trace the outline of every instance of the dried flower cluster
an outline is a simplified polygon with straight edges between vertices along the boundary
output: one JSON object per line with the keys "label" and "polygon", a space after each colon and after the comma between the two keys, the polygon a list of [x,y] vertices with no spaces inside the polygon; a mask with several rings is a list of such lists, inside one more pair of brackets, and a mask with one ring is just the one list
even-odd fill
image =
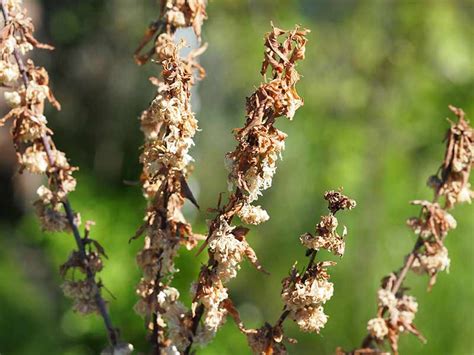
{"label": "dried flower cluster", "polygon": [[[277,117],[284,116],[291,120],[297,109],[303,105],[303,100],[298,96],[295,86],[300,77],[295,68],[295,63],[304,58],[307,30],[297,28],[290,32],[273,27],[272,31],[265,37],[265,55],[262,67],[261,73],[265,78],[269,67],[272,79],[262,84],[247,100],[247,121],[244,127],[235,131],[235,135],[238,145],[235,150],[227,154],[229,173],[229,188],[232,192],[236,187],[241,196],[239,209],[237,213],[244,223],[257,224],[264,222],[270,217],[260,206],[252,206],[252,202],[256,201],[263,191],[271,187],[273,177],[276,170],[276,163],[285,147],[286,134],[274,127],[273,123]],[[281,36],[285,36],[285,40],[280,43]]]}
{"label": "dried flower cluster", "polygon": [[145,137],[145,142],[140,159],[143,169],[141,178],[144,194],[148,201],[148,208],[145,218],[145,222],[135,236],[145,235],[144,247],[137,256],[137,262],[143,273],[143,277],[136,289],[140,299],[135,308],[138,313],[145,316],[147,327],[151,332],[151,341],[157,352],[172,353],[183,350],[187,347],[186,322],[186,310],[183,304],[179,302],[179,292],[169,285],[176,270],[174,262],[181,244],[190,250],[198,243],[190,225],[181,212],[186,197],[197,205],[186,181],[192,160],[188,150],[194,145],[193,138],[197,130],[197,121],[191,109],[191,88],[195,83],[195,72],[200,80],[206,74],[196,61],[196,57],[204,51],[204,47],[192,52],[187,58],[182,58],[179,53],[185,43],[175,43],[174,32],[179,27],[193,26],[196,35],[200,35],[202,22],[205,17],[205,1],[161,1],[160,28],[150,27],[137,53],[156,34],[153,47],[147,55],[136,57],[138,62],[143,63],[152,56],[162,69],[160,79],[152,78],[152,82],[157,86],[157,92],[148,109],[143,112],[140,118],[141,128]]}
{"label": "dried flower cluster", "polygon": [[388,339],[394,352],[398,352],[398,343],[399,333],[408,332],[418,336],[423,342],[425,340],[413,323],[418,308],[418,304],[413,296],[408,296],[399,291],[396,296],[392,291],[396,281],[396,276],[392,274],[383,280],[382,288],[378,292],[378,305],[379,309],[386,313],[385,319],[379,310],[379,317],[369,320],[367,327],[368,332],[374,339],[379,340]]}
{"label": "dried flower cluster", "polygon": [[[329,215],[321,216],[321,220],[316,227],[316,238],[308,232],[300,238],[301,242],[307,249],[307,254],[310,258],[307,267],[303,272],[299,272],[294,264],[289,276],[283,279],[281,296],[284,303],[283,312],[275,326],[271,326],[267,323],[259,329],[246,329],[240,323],[240,329],[246,335],[250,347],[255,354],[286,354],[286,349],[283,340],[288,339],[284,336],[283,323],[287,318],[291,318],[303,332],[314,332],[319,333],[328,321],[328,317],[324,312],[323,306],[334,294],[334,285],[329,280],[330,276],[326,268],[337,264],[331,261],[315,262],[316,253],[322,248],[334,253],[333,244],[336,237],[340,246],[336,255],[342,256],[344,252],[344,239],[335,232],[338,222],[335,215],[339,210],[352,209],[356,206],[356,202],[337,191],[330,191],[325,193],[324,197],[328,202]],[[318,238],[319,243],[309,243],[306,241]]]}
{"label": "dried flower cluster", "polygon": [[295,68],[297,61],[304,59],[307,30],[296,28],[288,32],[272,26],[272,31],[265,36],[265,55],[261,72],[265,77],[268,68],[270,68],[271,79],[261,84],[247,100],[246,123],[244,127],[234,131],[238,144],[234,151],[227,154],[228,165],[230,172],[228,182],[233,191],[226,205],[217,209],[218,215],[210,222],[208,237],[203,247],[208,244],[209,263],[201,269],[198,281],[193,287],[193,339],[186,350],[188,353],[193,342],[204,344],[210,340],[225,320],[230,304],[225,284],[237,275],[241,262],[245,257],[258,269],[262,270],[255,253],[246,240],[247,228],[231,226],[231,221],[237,214],[245,224],[258,224],[268,220],[269,216],[261,207],[251,205],[265,189],[270,188],[276,168],[276,162],[284,147],[285,134],[273,126],[278,117],[285,116],[292,119],[296,110],[303,102],[297,93],[295,86],[300,77]]}
{"label": "dried flower cluster", "polygon": [[[80,215],[74,213],[67,198],[68,193],[75,189],[76,181],[72,174],[77,169],[70,166],[64,153],[56,149],[51,137],[53,133],[47,126],[47,121],[44,115],[44,108],[46,100],[59,110],[60,106],[49,86],[49,77],[45,68],[37,67],[30,58],[24,62],[22,56],[35,48],[54,49],[51,46],[39,43],[33,36],[34,26],[23,5],[21,0],[3,0],[0,5],[4,19],[4,26],[1,32],[0,55],[0,79],[2,86],[11,90],[4,93],[5,100],[12,109],[0,121],[1,126],[8,120],[12,120],[12,136],[21,172],[26,171],[36,174],[46,174],[48,182],[47,186],[41,186],[37,191],[39,198],[34,204],[43,230],[53,232],[68,232],[73,234],[77,245],[77,250],[73,251],[65,264],[61,266],[61,274],[64,278],[69,274],[73,275],[72,279],[67,279],[62,286],[65,295],[74,300],[73,310],[83,314],[98,313],[103,317],[112,348],[118,345],[118,335],[116,329],[112,326],[105,302],[101,295],[101,283],[96,280],[96,275],[103,267],[101,258],[105,255],[104,250],[97,241],[89,237],[91,222],[86,223],[84,237],[79,233]],[[69,273],[69,270],[79,271]]]}
{"label": "dried flower cluster", "polygon": [[[160,4],[160,17],[148,27],[143,38],[135,52],[135,59],[137,64],[141,65],[145,63],[151,58],[155,56],[162,46],[161,42],[162,38],[161,34],[167,34],[171,37],[177,29],[192,27],[199,40],[201,39],[201,35],[203,22],[207,19],[206,8],[207,4],[207,0],[159,0]],[[141,54],[142,49],[154,38],[154,44],[148,52]]]}
{"label": "dried flower cluster", "polygon": [[[433,288],[438,273],[449,269],[450,261],[444,241],[449,231],[455,228],[457,224],[455,218],[447,211],[459,203],[470,202],[474,192],[470,191],[469,176],[473,164],[474,148],[474,134],[466,119],[464,113],[461,109],[450,106],[451,111],[459,118],[457,123],[451,122],[451,127],[448,131],[445,158],[437,174],[429,178],[428,185],[434,189],[435,196],[433,202],[416,200],[411,203],[422,207],[419,216],[408,219],[407,224],[418,237],[412,252],[406,258],[403,267],[396,273],[390,275],[383,279],[381,288],[378,293],[378,310],[376,318],[369,320],[367,327],[369,334],[365,339],[359,352],[365,351],[369,353],[370,349],[379,350],[374,346],[383,344],[387,340],[393,352],[398,354],[398,340],[400,334],[406,332],[414,334],[424,341],[424,339],[414,325],[413,322],[418,306],[414,298],[405,294],[406,290],[403,284],[409,269],[418,274],[426,274],[430,276],[428,289]],[[444,197],[444,205],[437,201]]]}

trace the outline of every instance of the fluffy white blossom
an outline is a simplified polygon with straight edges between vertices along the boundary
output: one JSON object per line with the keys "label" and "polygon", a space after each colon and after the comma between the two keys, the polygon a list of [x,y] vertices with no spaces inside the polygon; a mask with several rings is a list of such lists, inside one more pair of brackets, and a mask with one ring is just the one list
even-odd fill
{"label": "fluffy white blossom", "polygon": [[13,108],[18,107],[21,103],[21,97],[19,93],[15,91],[11,92],[4,92],[4,97],[6,102],[9,106]]}
{"label": "fluffy white blossom", "polygon": [[291,313],[291,317],[292,317],[303,332],[314,332],[319,333],[322,328],[324,327],[328,320],[328,316],[324,312],[323,307],[319,306],[308,306]]}
{"label": "fluffy white blossom", "polygon": [[368,321],[367,329],[370,335],[371,335],[378,339],[382,339],[386,336],[387,336],[389,330],[384,319],[377,317],[379,318],[374,318]]}
{"label": "fluffy white blossom", "polygon": [[244,204],[240,210],[239,209],[238,215],[244,223],[249,224],[257,225],[261,223],[266,222],[270,218],[267,212],[260,206],[253,206],[249,204]]}

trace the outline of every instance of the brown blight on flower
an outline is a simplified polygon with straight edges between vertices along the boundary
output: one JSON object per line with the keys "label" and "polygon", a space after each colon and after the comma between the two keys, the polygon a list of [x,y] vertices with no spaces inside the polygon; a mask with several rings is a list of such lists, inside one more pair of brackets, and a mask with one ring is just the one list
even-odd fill
{"label": "brown blight on flower", "polygon": [[474,163],[474,131],[467,121],[463,110],[449,105],[450,110],[457,116],[458,120],[457,122],[450,121],[451,127],[447,133],[446,138],[446,149],[444,161],[439,170],[437,175],[430,177],[429,181],[429,185],[434,188],[436,194],[445,197],[445,204],[447,209],[453,208],[455,204],[467,202],[471,203],[472,198],[474,198],[474,193],[471,189],[471,185],[469,181],[470,172]]}
{"label": "brown blight on flower", "polygon": [[[206,242],[201,249],[208,245],[209,261],[201,270],[194,294],[193,333],[195,337],[185,352],[189,353],[192,342],[208,341],[208,337],[197,337],[202,329],[212,337],[229,312],[225,305],[231,300],[225,299],[209,304],[205,299],[210,297],[209,292],[215,292],[220,295],[227,295],[227,290],[223,284],[236,276],[244,256],[258,269],[263,271],[252,248],[248,244],[245,237],[249,229],[242,227],[232,227],[231,222],[235,215],[239,216],[244,223],[259,224],[269,219],[268,213],[259,206],[250,205],[271,185],[276,169],[276,163],[284,148],[285,134],[273,126],[277,118],[283,116],[293,118],[295,111],[304,103],[295,90],[299,77],[295,67],[298,60],[304,59],[304,48],[308,31],[297,27],[290,31],[285,31],[272,26],[272,31],[265,36],[265,50],[261,73],[266,78],[266,72],[270,71],[271,79],[262,83],[247,100],[246,111],[246,122],[243,128],[235,129],[235,137],[238,143],[236,148],[226,155],[229,170],[228,185],[232,192],[226,205],[215,210],[218,214],[209,224],[209,230]],[[200,327],[201,318],[205,319]]]}
{"label": "brown blight on flower", "polygon": [[445,238],[449,231],[456,228],[457,223],[452,215],[440,207],[439,203],[433,203],[426,201],[415,200],[411,202],[414,205],[422,206],[421,217],[411,218],[407,221],[408,226],[418,235],[422,238],[425,239],[433,237],[437,240],[441,240]]}
{"label": "brown blight on flower", "polygon": [[284,338],[283,331],[281,327],[272,327],[267,323],[259,329],[254,329],[244,330],[250,348],[254,354],[263,354],[286,355],[287,351],[283,343]]}

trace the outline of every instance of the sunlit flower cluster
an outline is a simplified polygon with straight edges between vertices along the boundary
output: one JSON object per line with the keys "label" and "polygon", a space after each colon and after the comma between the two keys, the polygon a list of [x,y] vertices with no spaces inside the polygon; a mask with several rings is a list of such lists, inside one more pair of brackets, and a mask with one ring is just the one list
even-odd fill
{"label": "sunlit flower cluster", "polygon": [[256,268],[263,271],[254,251],[247,242],[245,236],[248,232],[248,228],[231,226],[230,222],[235,215],[239,216],[243,223],[257,225],[270,219],[268,213],[259,206],[250,205],[271,185],[276,168],[276,162],[283,151],[286,135],[273,126],[275,119],[281,116],[293,117],[296,109],[302,105],[302,99],[297,95],[295,86],[300,77],[295,68],[296,62],[304,58],[305,36],[308,31],[297,28],[291,31],[284,31],[274,27],[265,37],[265,56],[261,74],[265,75],[268,67],[271,67],[271,80],[260,85],[247,101],[247,119],[244,127],[236,130],[235,136],[238,144],[234,151],[227,154],[228,167],[230,171],[228,182],[232,193],[226,205],[217,209],[218,214],[209,224],[208,244],[209,262],[201,271],[198,283],[195,287],[193,309],[202,309],[201,314],[197,313],[193,317],[196,322],[203,321],[197,332],[195,341],[202,343],[211,338],[201,336],[200,331],[212,336],[223,322],[228,311],[226,307],[227,290],[224,284],[236,276],[244,257],[248,259]]}
{"label": "sunlit flower cluster", "polygon": [[[152,342],[165,354],[178,354],[188,347],[190,327],[186,320],[190,317],[183,304],[178,301],[179,295],[175,289],[169,286],[176,272],[175,259],[181,245],[191,250],[198,243],[190,225],[183,216],[182,209],[186,198],[198,205],[186,181],[190,172],[190,164],[193,160],[188,150],[194,145],[193,138],[198,128],[196,119],[191,107],[191,89],[197,79],[204,78],[205,72],[195,59],[205,50],[204,46],[190,53],[185,59],[180,54],[181,49],[185,46],[184,42],[176,43],[174,33],[178,27],[193,27],[196,34],[200,35],[202,22],[206,17],[205,8],[206,2],[201,0],[187,1],[161,0],[161,16],[148,30],[136,53],[136,60],[140,65],[152,58],[161,68],[161,78],[151,78],[152,83],[157,86],[157,92],[148,109],[143,112],[140,118],[141,127],[145,140],[140,158],[143,167],[141,179],[144,194],[148,201],[148,207],[143,226],[138,230],[134,238],[144,235],[144,246],[137,256],[137,263],[144,275],[137,288],[139,300],[135,307],[136,311],[145,317],[148,328],[153,335]],[[145,55],[139,54],[144,45],[151,41],[154,35],[153,48]]]}
{"label": "sunlit flower cluster", "polygon": [[383,286],[378,292],[378,303],[379,309],[385,309],[385,316],[381,315],[368,321],[367,327],[368,333],[379,342],[383,342],[386,338],[390,344],[393,351],[397,353],[398,347],[398,340],[400,333],[407,332],[415,335],[424,341],[423,337],[419,332],[413,323],[416,314],[418,310],[418,304],[415,298],[401,293],[394,294],[391,290],[397,277],[393,274],[385,279]]}
{"label": "sunlit flower cluster", "polygon": [[444,245],[444,240],[450,230],[456,228],[457,224],[453,216],[445,210],[441,208],[438,203],[430,203],[426,201],[414,201],[411,203],[422,206],[422,210],[420,216],[411,218],[407,222],[414,232],[422,238],[423,246],[417,254],[410,268],[418,274],[426,274],[430,275],[429,288],[430,290],[435,284],[438,272],[442,271],[449,270],[450,261],[447,248]]}
{"label": "sunlit flower cluster", "polygon": [[230,190],[237,188],[245,197],[245,206],[241,210],[239,215],[245,223],[257,224],[266,221],[268,215],[259,207],[258,212],[247,205],[261,197],[263,191],[271,187],[276,168],[276,162],[280,158],[285,146],[286,134],[275,128],[273,124],[278,117],[285,116],[291,120],[297,109],[303,105],[303,101],[296,92],[296,85],[300,77],[295,68],[297,61],[304,58],[307,30],[297,28],[291,31],[286,31],[273,27],[272,31],[266,35],[265,44],[265,56],[261,72],[266,77],[267,68],[270,68],[271,79],[261,84],[257,89],[247,100],[246,123],[244,127],[235,131],[235,136],[239,144],[235,150],[227,154],[227,164],[230,172],[228,180]]}
{"label": "sunlit flower cluster", "polygon": [[439,203],[433,203],[426,201],[421,201],[417,200],[412,202],[412,204],[422,206],[421,217],[410,218],[407,222],[408,226],[419,236],[424,239],[428,239],[431,237],[438,240],[444,239],[450,230],[454,229],[457,225],[456,221],[452,215],[440,207]]}
{"label": "sunlit flower cluster", "polygon": [[157,94],[148,109],[144,111],[140,119],[142,128],[146,140],[140,160],[144,167],[142,178],[148,181],[147,191],[149,195],[156,192],[160,184],[159,175],[163,175],[163,171],[181,171],[185,176],[187,166],[193,160],[188,151],[194,145],[193,138],[197,129],[197,122],[191,109],[190,102],[191,86],[194,82],[193,75],[193,67],[190,63],[193,58],[188,61],[180,58],[179,53],[181,46],[174,43],[169,35],[161,34],[167,38],[162,48],[168,48],[162,54],[161,62],[162,68],[162,80],[158,84]]}
{"label": "sunlit flower cluster", "polygon": [[306,233],[300,237],[300,241],[306,248],[316,250],[325,249],[338,256],[343,256],[345,249],[345,238],[348,232],[344,226],[342,235],[339,235],[336,230],[338,226],[338,220],[334,215],[337,211],[346,209],[349,210],[356,206],[356,202],[343,195],[340,191],[330,191],[325,193],[325,198],[328,202],[328,208],[331,213],[322,217],[316,228],[315,236],[309,233]]}
{"label": "sunlit flower cluster", "polygon": [[0,120],[0,126],[8,120],[12,120],[12,136],[16,148],[20,170],[36,174],[46,174],[49,179],[48,187],[39,188],[39,199],[34,203],[44,230],[53,231],[71,231],[61,204],[67,194],[75,189],[76,182],[71,173],[76,169],[70,166],[64,153],[56,149],[49,136],[51,132],[47,126],[47,121],[43,113],[46,99],[57,109],[61,109],[49,87],[49,79],[47,71],[43,68],[35,66],[32,60],[26,60],[24,75],[20,75],[19,65],[15,55],[24,54],[35,47],[53,49],[47,45],[41,44],[34,39],[33,34],[34,28],[30,18],[23,9],[21,1],[8,1],[5,5],[8,15],[8,20],[2,30],[2,42],[0,46],[0,82],[9,86],[13,91],[4,92],[5,101],[11,108],[10,112]]}
{"label": "sunlit flower cluster", "polygon": [[283,280],[282,298],[285,304],[286,309],[290,311],[290,316],[304,332],[314,332],[319,333],[327,322],[328,316],[324,313],[323,304],[327,302],[332,296],[334,291],[334,287],[333,283],[329,282],[329,275],[325,267],[333,264],[329,262],[319,263],[310,268],[301,276],[294,267],[289,277]]}
{"label": "sunlit flower cluster", "polygon": [[[260,329],[246,329],[238,317],[232,315],[238,324],[241,331],[246,335],[250,348],[257,354],[287,354],[283,340],[293,342],[284,336],[283,322],[288,318],[293,320],[303,332],[312,332],[319,333],[328,321],[329,317],[324,311],[324,304],[332,298],[334,291],[334,284],[329,281],[330,276],[326,269],[337,263],[330,261],[315,262],[316,255],[321,247],[330,251],[338,250],[337,255],[343,256],[344,240],[335,233],[337,225],[337,220],[334,214],[341,210],[350,210],[356,206],[356,202],[344,195],[339,191],[329,191],[324,194],[330,214],[322,217],[316,228],[317,236],[313,237],[309,232],[300,237],[300,241],[308,249],[306,254],[309,258],[308,264],[304,271],[298,271],[295,264],[292,268],[288,277],[283,279],[281,295],[284,305],[283,312],[273,327],[266,322]],[[335,248],[336,243],[339,247]]]}
{"label": "sunlit flower cluster", "polygon": [[[289,277],[283,280],[283,284],[282,297],[285,304],[285,308],[290,312],[290,316],[304,332],[315,332],[319,333],[328,321],[328,317],[324,312],[323,306],[332,296],[334,291],[334,287],[333,283],[329,282],[329,277],[326,267],[336,264],[333,262],[320,262],[312,266],[311,261],[304,273],[300,274],[294,266]],[[344,238],[347,233],[345,227],[342,236],[339,236],[336,231],[338,225],[338,221],[335,215],[339,210],[352,209],[356,206],[356,202],[338,191],[327,191],[324,196],[325,200],[328,201],[328,208],[330,214],[322,217],[316,228],[315,237],[308,232],[300,237],[301,244],[310,250],[313,255],[321,249],[325,249],[339,256],[344,255],[345,245]]]}

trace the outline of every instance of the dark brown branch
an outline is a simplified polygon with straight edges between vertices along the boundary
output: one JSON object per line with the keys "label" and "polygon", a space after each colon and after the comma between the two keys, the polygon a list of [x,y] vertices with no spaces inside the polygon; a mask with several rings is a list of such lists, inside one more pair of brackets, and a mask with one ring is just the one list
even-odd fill
{"label": "dark brown branch", "polygon": [[[104,300],[101,295],[100,290],[101,285],[95,279],[95,275],[89,266],[84,241],[81,236],[75,219],[73,210],[67,196],[62,202],[66,213],[67,219],[74,236],[82,260],[86,271],[87,280],[95,284],[96,286],[96,292],[94,296],[95,302],[102,317],[107,330],[110,343],[114,346],[116,346],[118,342],[118,336],[116,330],[113,325]],[[13,55],[17,63],[25,89],[29,86],[29,81],[24,63],[16,47],[13,52]],[[46,134],[42,134],[41,140],[45,150],[50,168],[54,167],[55,163],[51,147],[51,137]],[[9,21],[9,16],[8,11],[5,6],[5,0],[1,0],[1,9],[5,24]],[[51,172],[53,173],[53,178],[55,172]]]}

